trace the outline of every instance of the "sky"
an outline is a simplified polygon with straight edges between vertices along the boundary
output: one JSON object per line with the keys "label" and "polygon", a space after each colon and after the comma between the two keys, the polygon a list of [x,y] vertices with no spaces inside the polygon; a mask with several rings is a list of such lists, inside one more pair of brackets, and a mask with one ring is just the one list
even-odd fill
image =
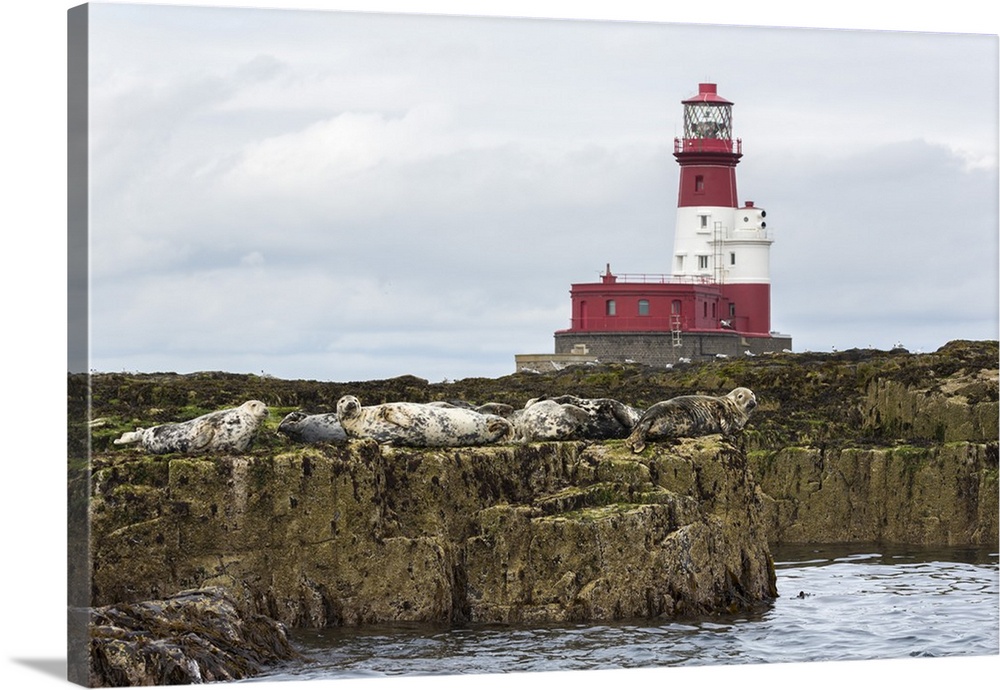
{"label": "sky", "polygon": [[321,380],[360,380],[412,374],[434,381],[511,373],[515,354],[553,352],[553,331],[569,326],[571,283],[595,281],[607,263],[619,273],[670,273],[678,172],[671,148],[682,124],[682,102],[709,80],[734,104],[734,128],[745,153],[737,171],[739,196],[765,208],[776,240],[772,248],[772,330],[791,335],[795,351],[903,346],[927,352],[954,338],[997,339],[997,37],[906,32],[713,26],[658,22],[532,19],[112,4],[91,4],[89,92],[91,369],[99,371],[229,371]]}

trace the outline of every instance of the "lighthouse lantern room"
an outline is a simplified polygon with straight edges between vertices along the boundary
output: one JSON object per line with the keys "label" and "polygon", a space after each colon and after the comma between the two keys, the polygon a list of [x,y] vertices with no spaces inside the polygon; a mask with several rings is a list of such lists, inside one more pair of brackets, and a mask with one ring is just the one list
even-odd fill
{"label": "lighthouse lantern room", "polygon": [[697,95],[683,101],[683,137],[674,140],[674,155],[680,169],[673,253],[669,260],[670,274],[614,275],[608,265],[599,282],[571,285],[572,316],[570,328],[555,332],[556,355],[585,355],[605,361],[633,360],[653,364],[671,363],[682,357],[737,356],[791,348],[791,337],[771,332],[769,254],[773,238],[766,225],[766,212],[751,201],[738,202],[736,168],[742,157],[742,141],[733,137],[732,102],[720,96],[714,83],[701,83]]}
{"label": "lighthouse lantern room", "polygon": [[718,95],[715,84],[705,83],[699,85],[699,94],[682,102],[684,106],[684,149],[689,150],[711,150],[720,146],[727,150],[731,150],[732,138],[732,103]]}

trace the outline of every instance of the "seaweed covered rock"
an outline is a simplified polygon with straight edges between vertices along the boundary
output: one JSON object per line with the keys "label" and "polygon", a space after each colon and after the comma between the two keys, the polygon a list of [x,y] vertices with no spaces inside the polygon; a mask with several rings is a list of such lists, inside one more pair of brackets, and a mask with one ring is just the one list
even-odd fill
{"label": "seaweed covered rock", "polygon": [[641,461],[631,462],[614,449],[597,446],[586,449],[587,456],[598,459],[597,483],[576,486],[535,500],[531,505],[494,505],[475,514],[473,536],[466,541],[468,617],[479,622],[533,622],[610,620],[701,615],[752,610],[776,597],[774,573],[760,511],[760,499],[742,453],[715,437],[705,440],[687,440],[674,447],[652,447]]}
{"label": "seaweed covered rock", "polygon": [[993,369],[964,369],[933,380],[911,383],[890,378],[878,378],[869,383],[860,405],[863,427],[900,439],[924,439],[944,443],[959,441],[989,442],[997,440],[1000,411],[998,400],[998,382],[1000,371]]}
{"label": "seaweed covered rock", "polygon": [[402,621],[435,623],[602,620],[744,610],[770,602],[776,594],[760,496],[742,451],[717,436],[687,440],[674,446],[654,444],[636,456],[621,442],[561,442],[453,449],[392,448],[367,441],[213,459],[132,455],[100,459],[92,480],[93,596],[95,603],[148,599],[187,587],[224,586],[248,609],[300,628]]}
{"label": "seaweed covered rock", "polygon": [[261,615],[243,615],[222,588],[208,588],[201,590],[189,590],[161,600],[106,606],[92,610],[90,632],[90,687],[191,684],[244,678],[258,674],[265,666],[297,656],[289,643],[283,626]]}
{"label": "seaweed covered rock", "polygon": [[[424,402],[454,400],[477,404],[503,403],[520,409],[530,398],[563,396],[568,393],[587,398],[612,398],[641,410],[675,396],[694,394],[719,395],[741,385],[754,391],[758,404],[746,434],[749,449],[776,449],[789,446],[832,444],[843,446],[996,439],[1000,345],[997,341],[955,341],[929,353],[856,349],[832,353],[802,352],[692,363],[665,369],[636,364],[574,366],[548,374],[517,373],[497,378],[474,378],[434,383],[412,376],[361,382],[290,380],[246,374],[206,372],[185,375],[113,373],[71,377],[71,390],[80,388],[88,378],[94,416],[101,426],[79,428],[70,446],[85,448],[88,434],[90,447],[97,453],[112,448],[115,437],[136,427],[187,419],[254,398],[265,402],[278,416],[268,427],[274,430],[282,415],[297,409],[315,414],[333,412],[341,395],[354,394],[369,404],[396,401]],[[278,449],[284,445],[276,433],[261,433],[254,444]]]}
{"label": "seaweed covered rock", "polygon": [[752,452],[749,461],[766,497],[764,507],[770,544],[791,543],[857,542],[965,546],[996,546],[998,537],[998,442],[984,443],[955,442],[941,445],[835,449],[789,448],[774,452]]}

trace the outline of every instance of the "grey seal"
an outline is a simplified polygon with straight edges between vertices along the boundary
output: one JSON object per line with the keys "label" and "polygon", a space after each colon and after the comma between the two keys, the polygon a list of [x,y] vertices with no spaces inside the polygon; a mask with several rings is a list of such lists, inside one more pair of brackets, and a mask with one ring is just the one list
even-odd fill
{"label": "grey seal", "polygon": [[326,442],[337,443],[346,443],[347,435],[339,421],[336,413],[307,414],[301,411],[293,411],[284,417],[278,427],[277,431],[294,441],[308,443]]}
{"label": "grey seal", "polygon": [[542,400],[531,400],[524,408],[514,411],[510,418],[514,426],[515,433],[514,440],[521,442],[574,440],[580,438],[582,429],[590,422],[590,416],[587,411],[574,405],[546,399]]}
{"label": "grey seal", "polygon": [[425,404],[436,407],[471,409],[483,414],[491,414],[503,417],[508,418],[514,410],[513,406],[503,403],[498,403],[492,402],[479,405],[459,400],[451,401],[433,401]]}
{"label": "grey seal", "polygon": [[480,413],[471,409],[407,402],[392,402],[363,407],[356,396],[348,395],[338,399],[337,408],[338,419],[349,438],[370,438],[377,442],[419,447],[445,447],[482,445],[509,441],[513,434],[513,427],[510,421],[500,416]]}
{"label": "grey seal", "polygon": [[689,395],[677,397],[654,404],[643,413],[632,432],[625,442],[636,454],[645,448],[646,442],[659,440],[715,434],[731,435],[743,429],[757,403],[754,393],[749,388],[737,387],[724,396]]}
{"label": "grey seal", "polygon": [[138,428],[133,432],[127,432],[113,442],[118,445],[137,443],[146,451],[156,454],[175,452],[189,453],[224,452],[243,452],[248,448],[260,426],[268,415],[268,408],[262,401],[250,400],[235,408],[215,411],[187,421],[165,424],[147,428]]}
{"label": "grey seal", "polygon": [[569,404],[585,411],[589,418],[578,430],[578,438],[588,440],[625,439],[631,432],[641,416],[642,411],[611,398],[584,398],[573,395],[563,395],[550,398],[537,398],[528,402],[526,408],[543,400],[549,400],[562,404]]}

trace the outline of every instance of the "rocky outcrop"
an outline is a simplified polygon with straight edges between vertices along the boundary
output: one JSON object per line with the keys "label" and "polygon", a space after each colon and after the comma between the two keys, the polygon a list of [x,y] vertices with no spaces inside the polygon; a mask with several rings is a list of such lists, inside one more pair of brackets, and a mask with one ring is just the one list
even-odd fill
{"label": "rocky outcrop", "polygon": [[957,442],[940,445],[834,449],[787,448],[772,452],[762,451],[750,454],[753,471],[765,495],[764,507],[771,544],[851,542],[975,546],[996,546],[998,538],[998,477],[997,442],[986,444]]}
{"label": "rocky outcrop", "polygon": [[[222,588],[245,615],[262,615],[291,626],[319,627],[388,621],[479,622],[548,622],[685,615],[751,609],[777,596],[768,545],[838,541],[996,546],[997,540],[998,343],[954,341],[930,354],[870,350],[774,355],[661,369],[630,365],[571,367],[551,375],[524,374],[432,384],[415,377],[352,383],[296,381],[214,372],[195,374],[110,374],[70,378],[70,668],[86,678],[91,630],[79,613],[100,606],[164,600],[180,590]],[[680,394],[717,394],[738,386],[751,387],[760,403],[736,447],[715,437],[651,446],[635,456],[620,441],[551,443],[434,450],[392,448],[356,442],[343,447],[294,444],[274,433],[277,418],[295,409],[329,413],[344,393],[375,402],[453,400],[523,405],[528,398],[566,394],[614,398],[642,408]],[[134,426],[189,418],[251,398],[264,400],[275,413],[246,454],[211,457],[152,456],[113,447],[113,439]]]}
{"label": "rocky outcrop", "polygon": [[860,405],[863,427],[892,438],[905,439],[919,438],[944,443],[959,441],[996,441],[998,436],[998,419],[1000,415],[1000,404],[997,400],[998,380],[1000,373],[997,369],[963,370],[922,385],[916,385],[888,378],[876,378],[869,383]]}
{"label": "rocky outcrop", "polygon": [[[871,542],[935,545],[990,546],[998,544],[998,426],[1000,419],[995,343],[966,343],[957,341],[928,356],[901,355],[881,361],[864,360],[853,363],[856,385],[842,387],[841,398],[847,402],[840,419],[827,413],[816,415],[814,436],[800,438],[807,443],[767,447],[761,443],[750,455],[753,471],[767,497],[765,501],[770,543]],[[855,427],[831,433],[843,419]],[[838,370],[842,377],[852,371],[843,364]],[[834,376],[826,372],[816,375],[831,380]]]}
{"label": "rocky outcrop", "polygon": [[440,450],[392,448],[365,442],[216,458],[157,457],[121,453],[94,458],[92,509],[93,598],[96,605],[152,599],[183,589],[222,586],[246,609],[292,626],[318,627],[391,621],[486,622],[605,620],[744,610],[769,602],[776,594],[760,496],[742,451],[713,437],[649,449],[641,456],[632,455],[620,442],[535,444]]}
{"label": "rocky outcrop", "polygon": [[88,686],[93,687],[194,684],[214,681],[242,679],[256,674],[269,665],[298,656],[289,643],[283,626],[262,616],[242,614],[223,590],[213,589],[182,592],[162,600],[102,607],[91,611],[91,624]]}

